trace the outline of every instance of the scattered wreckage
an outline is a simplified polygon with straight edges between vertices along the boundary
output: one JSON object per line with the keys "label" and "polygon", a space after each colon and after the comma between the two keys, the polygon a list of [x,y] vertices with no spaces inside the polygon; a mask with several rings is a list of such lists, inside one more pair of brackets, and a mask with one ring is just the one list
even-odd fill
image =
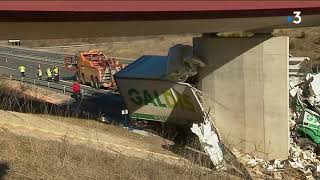
{"label": "scattered wreckage", "polygon": [[192,127],[192,132],[198,136],[200,140],[213,163],[217,166],[223,161],[223,155],[216,129],[210,118],[205,112],[201,102],[201,98],[198,94],[198,90],[188,83],[185,83],[189,77],[196,75],[196,70],[198,66],[204,66],[204,63],[193,55],[191,46],[181,45],[176,45],[169,49],[168,56],[143,56],[138,59],[116,74],[115,77],[119,89],[129,111],[131,120],[145,121],[149,121],[176,125],[177,129],[186,132],[178,132],[185,138],[190,137],[185,127],[189,129]]}
{"label": "scattered wreckage", "polygon": [[[183,45],[179,45],[171,47],[167,56],[143,56],[120,71],[115,75],[115,79],[121,94],[129,111],[130,118],[134,121],[140,121],[157,122],[163,124],[175,125],[178,132],[178,137],[186,139],[185,141],[192,139],[198,139],[197,147],[190,147],[191,150],[197,151],[206,154],[216,169],[225,171],[232,169],[243,177],[249,177],[244,167],[242,170],[236,169],[242,165],[230,166],[227,161],[231,162],[237,161],[230,151],[224,147],[220,138],[219,132],[215,126],[213,121],[209,115],[209,113],[204,110],[200,91],[194,87],[194,82],[190,80],[197,74],[197,68],[206,66],[201,60],[193,55],[193,50],[191,46]],[[194,138],[195,134],[197,138]]]}
{"label": "scattered wreckage", "polygon": [[320,141],[320,73],[313,73],[311,61],[308,57],[295,57],[289,56],[289,84],[290,108],[291,112],[289,122],[290,120],[290,150],[288,159],[281,161],[277,159],[269,161],[246,154],[242,154],[235,148],[232,149],[233,154],[247,167],[253,177],[264,179],[272,178],[273,179],[320,179],[320,159],[317,153],[319,153]]}
{"label": "scattered wreckage", "polygon": [[[292,113],[290,122],[291,135],[296,142],[304,149],[310,149],[316,152],[319,150],[320,138],[320,107],[319,109],[320,101],[320,74],[313,74],[311,66],[304,66],[300,68],[304,71],[300,71],[300,77],[295,75],[291,75],[289,84],[290,88],[289,95],[290,93],[290,105]],[[310,64],[303,61],[300,63]],[[308,58],[306,61],[310,61]],[[311,67],[307,69],[306,67]]]}
{"label": "scattered wreckage", "polygon": [[[236,149],[228,150],[222,143],[218,130],[215,126],[214,122],[203,107],[201,93],[199,90],[194,87],[196,83],[192,78],[197,74],[197,68],[206,66],[201,60],[193,55],[191,46],[177,45],[169,49],[168,56],[143,56],[116,74],[115,79],[129,111],[131,119],[136,119],[155,122],[175,124],[181,126],[187,126],[199,139],[202,149],[208,156],[217,169],[230,169],[230,157],[237,159],[248,168],[251,173],[245,177],[251,179],[251,175],[261,175],[274,178],[285,177],[278,172],[288,167],[301,170],[305,176],[309,175],[313,178],[320,170],[320,162],[317,158],[315,153],[320,143],[320,111],[318,107],[320,104],[320,74],[312,74],[312,68],[310,59],[306,57],[289,57],[290,77],[290,99],[292,114],[290,121],[291,137],[290,157],[285,161],[274,160],[268,161],[248,155],[241,154]],[[242,175],[249,172],[237,169]]]}

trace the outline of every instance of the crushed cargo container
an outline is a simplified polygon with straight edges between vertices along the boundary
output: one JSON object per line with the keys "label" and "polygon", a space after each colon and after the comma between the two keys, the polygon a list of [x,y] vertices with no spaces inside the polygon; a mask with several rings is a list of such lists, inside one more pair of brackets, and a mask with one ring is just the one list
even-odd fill
{"label": "crushed cargo container", "polygon": [[[168,73],[170,76],[169,64],[173,61],[167,56],[142,56],[134,62],[130,64],[115,75],[115,79],[121,94],[129,111],[131,119],[136,120],[142,120],[166,123],[175,125],[178,127],[187,127],[187,129],[182,128],[185,132],[178,131],[179,137],[187,139],[192,132],[197,136],[201,145],[203,150],[207,153],[212,163],[218,168],[224,168],[223,156],[223,151],[224,147],[221,144],[218,131],[210,117],[204,110],[197,94],[197,90],[188,83],[173,81],[170,77],[168,80]],[[175,74],[176,80],[180,81],[179,74]],[[183,77],[186,77],[184,73]]]}
{"label": "crushed cargo container", "polygon": [[143,56],[126,67],[126,68],[114,75],[120,92],[124,99],[132,119],[167,122],[178,124],[190,125],[193,123],[198,123],[203,121],[203,109],[195,90],[191,85],[187,83],[170,81],[166,79],[168,70],[168,66],[167,66],[169,59],[165,56]]}
{"label": "crushed cargo container", "polygon": [[300,146],[304,149],[313,149],[311,150],[319,153],[320,135],[320,110],[319,106],[320,102],[320,74],[314,74],[308,73],[303,82],[299,83],[294,89],[291,89],[290,93],[293,98],[291,99],[292,103],[291,107],[294,111],[295,115],[295,123],[292,129],[292,136],[298,144]]}
{"label": "crushed cargo container", "polygon": [[312,71],[312,65],[311,61],[309,57],[295,57],[291,55],[289,55],[289,76],[302,77],[306,76],[306,74]]}

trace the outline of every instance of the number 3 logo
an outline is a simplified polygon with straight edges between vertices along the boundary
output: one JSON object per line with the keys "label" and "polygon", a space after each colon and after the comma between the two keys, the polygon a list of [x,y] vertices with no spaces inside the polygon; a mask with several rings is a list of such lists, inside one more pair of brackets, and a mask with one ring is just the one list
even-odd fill
{"label": "number 3 logo", "polygon": [[294,11],[293,13],[295,16],[295,18],[293,22],[295,24],[299,24],[302,20],[301,16],[299,15],[301,15],[301,11]]}

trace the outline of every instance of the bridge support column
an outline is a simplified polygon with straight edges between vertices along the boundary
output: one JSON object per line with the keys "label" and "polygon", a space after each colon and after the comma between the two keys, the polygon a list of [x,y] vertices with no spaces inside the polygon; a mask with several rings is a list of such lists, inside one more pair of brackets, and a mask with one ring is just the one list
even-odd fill
{"label": "bridge support column", "polygon": [[200,69],[198,74],[199,86],[206,94],[204,103],[206,109],[211,108],[211,113],[222,135],[224,142],[233,146],[244,152],[252,154],[269,159],[287,159],[289,148],[289,121],[288,80],[289,37],[273,37],[270,35],[258,35],[250,38],[232,38],[206,37],[194,38],[194,53],[207,63],[207,67]]}

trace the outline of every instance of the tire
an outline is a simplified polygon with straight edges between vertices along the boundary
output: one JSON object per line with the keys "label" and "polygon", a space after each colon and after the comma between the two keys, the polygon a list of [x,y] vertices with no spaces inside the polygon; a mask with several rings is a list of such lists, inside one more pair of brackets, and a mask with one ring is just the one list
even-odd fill
{"label": "tire", "polygon": [[97,77],[95,77],[95,82],[94,80],[95,86],[96,89],[100,89],[99,81]]}
{"label": "tire", "polygon": [[76,81],[81,82],[81,76],[78,74],[76,74],[75,79]]}
{"label": "tire", "polygon": [[96,88],[96,84],[94,79],[91,75],[90,81],[90,85],[92,88]]}
{"label": "tire", "polygon": [[95,85],[93,84],[95,84],[92,78],[90,81],[90,86],[93,88],[95,88]]}
{"label": "tire", "polygon": [[85,81],[84,74],[81,74],[80,78],[80,82],[81,84],[85,84]]}

